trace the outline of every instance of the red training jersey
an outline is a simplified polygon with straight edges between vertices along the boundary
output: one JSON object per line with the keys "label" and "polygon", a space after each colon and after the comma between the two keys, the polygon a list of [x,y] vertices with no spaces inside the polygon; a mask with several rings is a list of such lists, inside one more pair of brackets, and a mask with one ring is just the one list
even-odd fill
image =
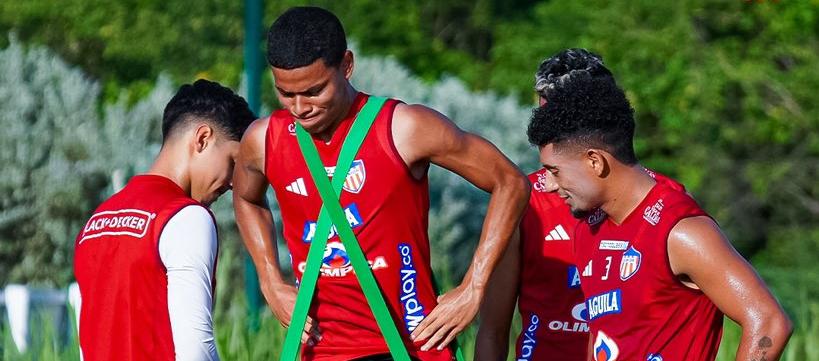
{"label": "red training jersey", "polygon": [[538,360],[587,361],[588,327],[585,318],[585,305],[578,272],[573,263],[573,248],[574,230],[579,220],[572,216],[569,208],[555,192],[547,192],[543,184],[546,170],[542,169],[529,175],[532,186],[531,196],[520,225],[521,253],[520,280],[518,306],[523,323],[517,342],[516,359],[521,361]]}
{"label": "red training jersey", "polygon": [[[516,360],[531,360],[544,361],[548,360],[587,361],[589,327],[587,323],[586,305],[581,287],[581,277],[574,263],[573,246],[576,226],[581,222],[571,214],[570,207],[554,192],[546,191],[546,170],[542,169],[529,175],[532,189],[528,207],[521,221],[520,231],[521,241],[521,267],[518,306],[523,322],[516,346]],[[682,185],[663,175],[647,170],[645,171],[657,181],[675,189],[684,190]]]}
{"label": "red training jersey", "polygon": [[[429,191],[427,177],[415,179],[398,153],[393,142],[391,127],[396,100],[388,100],[377,116],[346,177],[340,203],[367,259],[410,355],[421,360],[452,360],[451,350],[420,352],[421,343],[414,344],[409,341],[409,334],[436,305],[436,293],[433,287],[428,234]],[[310,314],[322,330],[322,339],[314,346],[304,346],[303,356],[304,360],[345,360],[389,352],[354,273],[345,249],[333,228],[330,233]],[[300,151],[296,137],[294,119],[287,110],[279,110],[270,115],[266,140],[265,174],[275,192],[281,211],[284,237],[288,246],[295,275],[299,281],[305,268],[308,249],[315,236],[317,218],[322,202]],[[313,140],[329,177],[335,176],[335,165],[343,142],[356,116],[369,96],[359,93],[348,114],[341,122],[329,142]]]}
{"label": "red training jersey", "polygon": [[101,204],[87,222],[75,240],[74,272],[80,289],[82,304],[80,312],[79,337],[84,360],[89,361],[104,360],[175,360],[175,355],[167,299],[168,295],[166,270],[160,258],[158,247],[159,238],[165,224],[179,211],[189,205],[200,205],[169,179],[154,175],[139,175],[132,178],[123,189]]}
{"label": "red training jersey", "polygon": [[721,335],[723,315],[703,292],[687,287],[673,274],[668,260],[667,241],[671,229],[682,219],[707,215],[687,193],[658,182],[644,199],[619,226],[600,213],[577,226],[576,264],[581,271],[581,284],[585,295],[591,333],[594,340],[592,352],[595,360],[602,361],[628,360],[669,361],[702,361],[715,359]]}

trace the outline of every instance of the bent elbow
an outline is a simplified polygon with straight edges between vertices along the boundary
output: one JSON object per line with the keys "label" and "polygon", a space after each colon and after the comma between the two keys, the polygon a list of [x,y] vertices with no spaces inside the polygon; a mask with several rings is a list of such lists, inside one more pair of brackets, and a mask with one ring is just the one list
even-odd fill
{"label": "bent elbow", "polygon": [[775,312],[773,312],[763,321],[762,328],[766,334],[774,340],[780,340],[783,346],[787,343],[793,332],[794,327],[792,321],[789,317],[783,310],[780,309]]}
{"label": "bent elbow", "polygon": [[793,333],[794,327],[792,320],[782,311],[777,319],[775,327],[781,332],[787,343],[787,341]]}
{"label": "bent elbow", "polygon": [[531,191],[531,183],[526,176],[519,172],[516,172],[516,176],[508,181],[514,191],[515,199],[518,199],[521,203],[526,204],[529,199]]}

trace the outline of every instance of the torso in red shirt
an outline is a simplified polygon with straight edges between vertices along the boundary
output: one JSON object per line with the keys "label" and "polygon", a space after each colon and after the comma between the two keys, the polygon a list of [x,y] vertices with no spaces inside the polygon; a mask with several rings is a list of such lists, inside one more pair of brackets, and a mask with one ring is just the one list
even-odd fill
{"label": "torso in red shirt", "polygon": [[[392,115],[397,102],[389,99],[378,115],[359,151],[345,182],[340,203],[368,261],[411,356],[424,360],[452,360],[450,350],[422,352],[409,341],[409,334],[436,305],[436,294],[433,286],[430,262],[429,240],[427,235],[429,200],[427,177],[420,180],[413,178],[394,146],[391,129]],[[302,358],[312,360],[345,360],[389,352],[353,271],[344,247],[335,232],[331,230],[310,315],[322,330],[322,339],[314,346],[305,346]],[[276,194],[281,209],[284,237],[291,255],[295,276],[301,279],[309,246],[315,236],[316,219],[322,203],[299,149],[295,134],[294,120],[286,110],[280,110],[270,116],[266,140],[265,173]],[[314,141],[329,176],[336,176],[334,167],[343,142],[355,117],[368,97],[359,93],[346,119],[342,120],[329,143]]]}
{"label": "torso in red shirt", "polygon": [[631,360],[642,361],[696,361],[715,360],[721,335],[723,315],[705,294],[682,284],[672,272],[668,261],[667,240],[671,230],[681,219],[707,215],[685,191],[682,191],[658,182],[644,199],[619,226],[603,215],[599,214],[580,224],[576,231],[576,264],[581,272],[581,284],[585,295],[591,335],[594,340],[593,359],[600,361]]}
{"label": "torso in red shirt", "polygon": [[573,263],[572,244],[574,237],[574,230],[579,220],[573,217],[568,207],[556,193],[545,191],[542,180],[547,170],[543,169],[529,175],[532,189],[528,207],[521,221],[521,268],[518,307],[523,321],[516,347],[516,360],[548,360],[585,361],[588,343],[588,326],[585,321],[585,306],[580,285],[580,276]]}
{"label": "torso in red shirt", "polygon": [[140,175],[132,178],[123,189],[100,205],[79,234],[75,242],[74,271],[80,290],[82,301],[79,326],[79,338],[84,360],[89,361],[126,360],[175,360],[175,354],[167,300],[168,295],[166,270],[160,258],[158,244],[161,232],[167,221],[185,206],[200,205],[169,179],[154,175]]}
{"label": "torso in red shirt", "polygon": [[[581,277],[574,263],[573,247],[576,227],[581,221],[573,216],[568,205],[554,192],[548,192],[546,185],[546,170],[542,169],[529,175],[532,188],[529,204],[521,222],[521,265],[519,299],[518,307],[523,323],[516,345],[516,360],[548,360],[583,361],[587,360],[589,330],[585,301],[581,287]],[[663,175],[646,170],[656,180],[675,189],[685,190],[682,185]]]}

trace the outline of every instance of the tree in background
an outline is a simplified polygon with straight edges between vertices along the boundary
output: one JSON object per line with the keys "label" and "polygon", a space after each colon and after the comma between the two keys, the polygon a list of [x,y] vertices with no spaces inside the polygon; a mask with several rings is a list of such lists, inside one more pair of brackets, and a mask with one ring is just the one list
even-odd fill
{"label": "tree in background", "polygon": [[[0,137],[0,157],[11,166],[0,177],[2,204],[0,223],[0,266],[12,271],[0,273],[4,278],[0,282],[35,282],[63,285],[71,279],[71,252],[75,235],[98,202],[108,196],[131,176],[147,170],[161,142],[159,124],[165,104],[174,92],[174,87],[167,78],[161,76],[147,96],[129,107],[125,94],[115,103],[102,104],[99,86],[77,69],[73,69],[48,50],[40,47],[25,48],[13,39],[9,47],[0,51],[0,94],[8,96],[0,100],[0,127],[12,130]],[[359,87],[407,101],[425,103],[450,116],[459,126],[485,135],[515,161],[534,167],[536,163],[523,134],[530,111],[513,98],[469,91],[461,81],[451,78],[429,86],[393,59],[359,56],[353,82]],[[430,227],[436,268],[459,278],[469,263],[468,255],[476,243],[482,221],[485,196],[458,176],[434,168],[430,174],[433,193]],[[224,248],[229,249],[228,254],[239,255],[239,244],[230,202],[222,200],[213,204]],[[240,274],[237,269],[226,271],[233,276]],[[286,265],[287,255],[282,247],[282,259]]]}
{"label": "tree in background", "polygon": [[144,167],[152,152],[147,142],[153,129],[145,124],[156,124],[162,109],[155,106],[158,102],[170,97],[172,89],[167,80],[161,80],[154,92],[128,110],[120,103],[102,106],[104,115],[100,116],[99,85],[43,48],[24,49],[13,37],[9,47],[0,52],[0,148],[0,161],[4,165],[0,177],[0,264],[2,282],[29,282],[64,285],[71,279],[72,251],[74,238],[97,203],[113,191],[112,184],[123,181],[126,172],[135,167]]}
{"label": "tree in background", "polygon": [[[638,126],[637,153],[650,166],[684,182],[702,205],[721,222],[742,255],[753,259],[783,298],[796,300],[819,297],[819,272],[810,256],[819,252],[819,132],[819,72],[819,16],[813,2],[700,0],[683,2],[631,1],[627,2],[498,0],[456,1],[353,0],[343,2],[320,0],[310,2],[335,10],[363,52],[392,56],[422,78],[417,83],[395,81],[396,95],[430,104],[451,115],[484,119],[483,114],[450,106],[471,90],[488,89],[515,96],[524,103],[533,104],[532,75],[539,60],[567,47],[587,47],[603,55],[635,107]],[[133,104],[150,93],[158,74],[166,70],[175,83],[188,82],[201,75],[236,86],[240,83],[242,31],[241,1],[206,0],[193,6],[181,1],[30,0],[0,2],[0,31],[16,30],[24,40],[45,44],[101,81],[105,103]],[[519,135],[511,123],[458,120],[461,125],[502,143]],[[436,217],[460,225],[460,237],[445,239],[470,239],[474,224],[471,207],[462,211],[452,208]],[[285,9],[301,1],[266,1],[266,25]],[[434,194],[433,202],[467,199],[481,195],[464,191]],[[264,104],[275,104],[270,76],[263,84]],[[501,146],[519,162],[517,146]],[[131,90],[123,99],[122,88]],[[454,75],[465,83],[452,81]]]}

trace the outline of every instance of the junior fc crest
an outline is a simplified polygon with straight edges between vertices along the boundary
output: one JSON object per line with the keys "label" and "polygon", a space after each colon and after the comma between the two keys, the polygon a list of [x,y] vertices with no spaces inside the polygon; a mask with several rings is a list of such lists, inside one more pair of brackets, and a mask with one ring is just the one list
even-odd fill
{"label": "junior fc crest", "polygon": [[639,270],[641,262],[641,253],[632,246],[628,250],[624,252],[620,265],[620,280],[625,281],[632,277]]}
{"label": "junior fc crest", "polygon": [[351,193],[359,193],[363,187],[366,179],[366,173],[364,164],[363,160],[355,160],[352,164],[343,186],[344,190]]}

